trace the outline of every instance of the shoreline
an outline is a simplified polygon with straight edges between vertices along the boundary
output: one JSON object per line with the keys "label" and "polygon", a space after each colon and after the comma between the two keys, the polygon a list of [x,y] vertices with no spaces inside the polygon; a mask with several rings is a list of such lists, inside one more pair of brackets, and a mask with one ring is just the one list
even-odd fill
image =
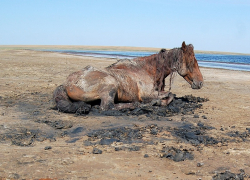
{"label": "shoreline", "polygon": [[[159,50],[163,48],[145,47],[140,47],[120,46],[96,46],[78,45],[0,45],[0,50],[26,50],[24,49],[36,50],[41,49],[41,50],[45,49],[72,50],[90,50],[117,51],[135,51],[152,52],[156,52],[161,51]],[[213,51],[199,50],[194,50],[196,54],[212,54],[231,55],[243,55],[250,56],[250,53],[246,53],[228,52]],[[167,50],[172,48],[164,48],[167,49]]]}

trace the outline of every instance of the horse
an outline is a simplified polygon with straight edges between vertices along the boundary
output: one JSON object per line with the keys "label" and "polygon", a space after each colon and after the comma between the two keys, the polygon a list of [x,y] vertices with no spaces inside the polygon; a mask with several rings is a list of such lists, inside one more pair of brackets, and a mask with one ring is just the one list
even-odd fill
{"label": "horse", "polygon": [[140,57],[129,60],[130,59],[121,60],[101,70],[91,66],[88,66],[79,71],[73,73],[68,76],[66,82],[56,88],[53,94],[53,99],[56,104],[56,108],[60,111],[70,113],[85,113],[89,111],[91,107],[91,103],[99,100],[101,110],[119,110],[128,108],[133,109],[137,107],[141,103],[149,103],[156,99],[158,105],[168,105],[174,98],[173,94],[169,91],[165,91],[165,78],[170,75],[170,88],[174,71],[176,72],[186,80],[190,84],[192,89],[200,89],[203,85],[203,77],[200,71],[194,52],[194,48],[192,44],[186,45],[184,40],[180,48],[174,48],[169,50],[161,49],[159,53],[144,57]]}

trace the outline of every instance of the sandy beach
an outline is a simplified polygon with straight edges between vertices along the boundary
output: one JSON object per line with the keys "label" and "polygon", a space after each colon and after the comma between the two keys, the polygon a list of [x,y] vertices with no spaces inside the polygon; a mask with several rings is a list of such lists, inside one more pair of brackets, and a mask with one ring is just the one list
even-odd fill
{"label": "sandy beach", "polygon": [[[210,99],[202,103],[202,107],[196,110],[193,114],[172,116],[166,121],[160,117],[156,120],[144,115],[138,116],[117,117],[111,116],[77,116],[73,114],[62,113],[52,109],[52,93],[57,86],[63,83],[68,75],[73,72],[90,65],[101,69],[115,62],[115,59],[100,58],[77,56],[53,52],[46,52],[31,50],[27,47],[19,48],[0,46],[0,160],[0,179],[39,179],[44,178],[63,179],[191,179],[210,180],[224,172],[241,175],[247,180],[250,176],[250,88],[250,72],[237,71],[207,68],[200,68],[204,78],[204,87],[199,90],[193,90],[183,78],[177,75],[174,80],[171,91],[179,97],[190,95]],[[87,134],[93,131],[103,129],[117,128],[122,126],[130,129],[143,128],[143,142],[126,143],[122,142],[114,142],[110,144],[94,143]],[[190,141],[182,141],[181,137],[177,137],[173,132],[185,124],[191,124],[194,131],[202,130],[204,136],[213,139],[213,143],[201,143],[195,144]],[[165,157],[162,150],[167,147],[172,147],[191,154],[193,158],[178,162]],[[138,48],[138,50],[153,51],[159,51],[155,48]],[[153,128],[158,129],[156,133],[151,133]],[[121,50],[135,50],[127,47]],[[96,153],[95,148],[103,152]],[[115,47],[111,50],[119,49]],[[148,141],[153,143],[143,143]]]}

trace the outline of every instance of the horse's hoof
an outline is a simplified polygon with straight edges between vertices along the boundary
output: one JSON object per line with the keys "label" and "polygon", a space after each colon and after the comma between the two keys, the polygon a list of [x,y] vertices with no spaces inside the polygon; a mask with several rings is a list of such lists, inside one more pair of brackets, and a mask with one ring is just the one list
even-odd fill
{"label": "horse's hoof", "polygon": [[151,101],[150,105],[153,106],[161,106],[161,100],[159,99],[155,99]]}
{"label": "horse's hoof", "polygon": [[168,96],[168,98],[161,100],[161,104],[162,106],[166,106],[171,103],[174,98],[174,94],[173,94],[170,92]]}

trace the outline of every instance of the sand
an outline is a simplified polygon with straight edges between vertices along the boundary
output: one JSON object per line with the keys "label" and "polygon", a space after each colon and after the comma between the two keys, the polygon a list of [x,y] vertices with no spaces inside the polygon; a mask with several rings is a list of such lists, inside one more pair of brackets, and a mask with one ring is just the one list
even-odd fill
{"label": "sand", "polygon": [[[244,171],[246,180],[250,173],[250,128],[250,99],[250,72],[205,68],[200,68],[204,78],[204,87],[199,90],[193,90],[181,76],[176,76],[171,91],[180,97],[191,94],[195,96],[210,99],[203,103],[202,109],[196,110],[194,114],[184,116],[179,115],[171,117],[170,121],[159,120],[153,120],[145,116],[127,117],[97,116],[77,116],[58,112],[52,109],[51,99],[53,91],[58,85],[62,84],[70,73],[89,65],[99,68],[103,68],[115,62],[115,59],[98,58],[77,56],[50,52],[44,52],[6,48],[1,47],[0,54],[0,163],[0,177],[16,179],[34,179],[45,178],[68,179],[201,179],[210,179],[217,174],[228,170],[236,175]],[[123,126],[131,128],[136,127],[145,127],[151,124],[155,124],[159,127],[173,127],[184,122],[189,123],[196,127],[201,123],[214,128],[206,131],[206,135],[221,140],[211,145],[203,144],[195,145],[189,142],[180,141],[176,136],[167,131],[155,135],[147,134],[142,138],[157,139],[152,143],[146,144],[140,143],[128,144],[117,142],[110,145],[102,145],[98,144],[88,145],[84,143],[88,138],[87,133],[93,130],[113,128]],[[163,147],[174,147],[194,154],[194,159],[177,162],[167,158],[161,158]],[[64,126],[60,127],[51,125],[51,121],[64,122]],[[93,147],[102,150],[102,154],[93,154]],[[128,147],[123,150],[116,151],[117,146]],[[47,137],[51,134],[51,138],[36,138],[42,135]],[[130,150],[136,146],[140,146],[140,149]],[[168,140],[159,138],[168,136]],[[193,118],[196,113],[200,118]]]}

